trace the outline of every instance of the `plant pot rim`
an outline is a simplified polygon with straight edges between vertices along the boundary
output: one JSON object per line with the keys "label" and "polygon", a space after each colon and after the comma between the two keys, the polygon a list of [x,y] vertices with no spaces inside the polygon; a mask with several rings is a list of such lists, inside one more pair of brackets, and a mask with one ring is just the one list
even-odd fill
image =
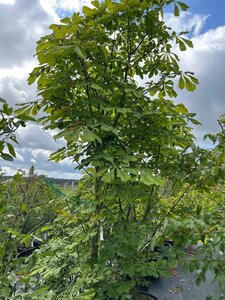
{"label": "plant pot rim", "polygon": [[148,292],[140,291],[139,294],[142,294],[151,296],[154,300],[158,300],[158,298],[154,295]]}

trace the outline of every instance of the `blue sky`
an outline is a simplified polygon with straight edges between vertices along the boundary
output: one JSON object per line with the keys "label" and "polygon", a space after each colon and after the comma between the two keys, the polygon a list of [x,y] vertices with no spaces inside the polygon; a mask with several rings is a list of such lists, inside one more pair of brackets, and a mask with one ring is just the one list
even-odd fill
{"label": "blue sky", "polygon": [[183,1],[190,7],[190,12],[195,13],[200,13],[205,15],[209,15],[209,18],[208,18],[204,28],[203,27],[203,32],[205,32],[216,27],[225,25],[225,0],[185,0],[187,1]]}
{"label": "blue sky", "polygon": [[[199,14],[203,15],[208,16],[207,20],[204,27],[202,29],[201,33],[207,32],[208,30],[213,29],[217,27],[225,25],[225,0],[188,0],[182,1],[184,0],[181,1],[183,2],[189,6],[189,10],[188,11],[193,14]],[[168,11],[172,12],[174,5],[169,6],[166,11]]]}
{"label": "blue sky", "polygon": [[[225,113],[225,95],[224,91],[225,81],[225,0],[185,0],[190,7],[189,11],[176,18],[167,9],[166,22],[177,31],[191,31],[190,35],[194,45],[194,49],[179,53],[179,49],[175,49],[180,57],[181,69],[185,71],[194,71],[201,84],[194,93],[189,93],[179,90],[176,102],[183,102],[191,112],[197,113],[197,118],[202,122],[202,126],[194,129],[198,143],[205,147],[209,147],[208,143],[203,141],[204,133],[217,133],[220,129],[217,123],[219,115]],[[83,5],[90,5],[91,0],[0,0],[0,75],[0,96],[8,101],[11,105],[36,99],[36,85],[29,87],[26,80],[29,74],[38,63],[34,57],[36,42],[42,36],[49,33],[49,24],[60,22],[60,18],[80,10]],[[43,132],[40,126],[31,123],[25,128],[18,130],[17,135],[20,146],[16,146],[17,157],[15,161],[11,162],[0,161],[0,165],[7,174],[13,174],[17,168],[27,170],[33,164],[40,173],[47,174],[52,177],[76,178],[80,175],[74,171],[74,166],[68,159],[59,164],[47,161],[50,154],[63,144],[62,139],[58,144],[54,141],[52,132]]]}

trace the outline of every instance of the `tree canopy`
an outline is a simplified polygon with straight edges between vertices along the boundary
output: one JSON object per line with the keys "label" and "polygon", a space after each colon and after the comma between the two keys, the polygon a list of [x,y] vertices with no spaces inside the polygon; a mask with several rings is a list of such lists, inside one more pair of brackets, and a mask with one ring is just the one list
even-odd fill
{"label": "tree canopy", "polygon": [[[182,103],[175,103],[177,87],[193,92],[198,82],[191,71],[182,71],[179,66],[179,58],[174,49],[176,43],[182,52],[192,45],[185,32],[177,32],[167,26],[162,15],[167,5],[174,5],[174,15],[178,16],[180,11],[186,11],[188,6],[180,1],[170,0],[141,0],[101,1],[93,0],[92,8],[84,6],[82,14],[74,13],[71,18],[66,17],[58,24],[52,24],[50,34],[41,38],[37,44],[37,55],[40,65],[33,70],[27,82],[31,84],[37,81],[39,101],[24,104],[18,111],[19,116],[36,115],[40,111],[45,113],[38,121],[47,129],[58,130],[55,139],[64,138],[67,144],[51,155],[51,159],[57,162],[70,157],[84,173],[74,198],[70,199],[65,208],[59,211],[59,216],[50,230],[53,236],[39,253],[35,253],[26,269],[28,273],[27,285],[20,295],[28,296],[31,290],[36,289],[31,299],[131,299],[136,287],[146,282],[146,276],[167,276],[170,269],[180,264],[187,270],[200,269],[197,279],[198,284],[205,279],[205,272],[209,267],[221,282],[224,278],[222,260],[210,260],[215,249],[224,251],[223,231],[221,231],[224,222],[221,218],[224,208],[222,202],[221,173],[223,157],[224,131],[211,139],[220,140],[215,152],[196,146],[191,126],[200,124]],[[198,249],[203,261],[197,259],[187,260],[185,249],[200,241],[203,245]],[[173,240],[174,246],[164,249],[165,240]],[[159,254],[154,250],[158,245],[163,249]]]}

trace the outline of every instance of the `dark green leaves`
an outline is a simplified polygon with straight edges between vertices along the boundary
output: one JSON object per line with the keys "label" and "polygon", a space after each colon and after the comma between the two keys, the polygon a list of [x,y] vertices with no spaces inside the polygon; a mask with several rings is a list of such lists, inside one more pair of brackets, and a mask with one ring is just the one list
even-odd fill
{"label": "dark green leaves", "polygon": [[[24,121],[20,118],[15,118],[13,115],[13,109],[8,105],[4,99],[0,99],[0,101],[3,105],[0,108],[0,133],[1,137],[0,146],[0,154],[1,158],[5,160],[12,161],[16,156],[16,154],[13,146],[11,142],[17,143],[15,133],[14,133],[19,126],[25,126],[25,125]],[[6,152],[8,151],[9,153]]]}
{"label": "dark green leaves", "polygon": [[189,7],[189,6],[184,3],[179,1],[175,1],[174,4],[174,14],[177,18],[180,14],[180,11],[179,10],[183,11],[187,11]]}
{"label": "dark green leaves", "polygon": [[177,4],[175,4],[174,7],[174,14],[175,16],[179,16],[179,9]]}
{"label": "dark green leaves", "polygon": [[11,144],[7,143],[7,146],[10,154],[14,157],[16,157],[16,154],[14,148]]}
{"label": "dark green leaves", "polygon": [[13,157],[10,155],[6,153],[2,153],[4,152],[0,153],[0,156],[5,160],[9,161],[13,161]]}

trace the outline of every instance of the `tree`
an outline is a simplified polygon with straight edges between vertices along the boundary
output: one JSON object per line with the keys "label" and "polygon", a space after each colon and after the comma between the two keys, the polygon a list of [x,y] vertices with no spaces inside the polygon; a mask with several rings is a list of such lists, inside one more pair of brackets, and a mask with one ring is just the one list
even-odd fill
{"label": "tree", "polygon": [[[15,132],[20,126],[25,126],[25,124],[24,120],[13,117],[13,110],[7,103],[4,99],[0,98],[0,102],[1,106],[0,111],[0,138],[1,136],[0,145],[0,155],[3,159],[12,161],[16,156],[16,155],[13,145],[12,147],[12,142],[17,143],[16,139]],[[7,147],[8,152],[9,153],[5,152],[5,151]]]}
{"label": "tree", "polygon": [[[66,146],[52,154],[51,158],[57,162],[69,157],[85,172],[72,206],[62,210],[54,228],[55,237],[50,241],[44,253],[38,258],[30,273],[37,289],[35,298],[70,299],[129,299],[136,285],[143,283],[146,275],[156,276],[168,274],[169,269],[177,264],[177,257],[182,257],[184,247],[195,243],[199,236],[202,228],[195,220],[192,225],[193,233],[186,239],[178,238],[173,253],[166,249],[168,260],[153,251],[156,245],[163,245],[165,237],[176,238],[178,225],[173,218],[173,211],[181,205],[181,213],[176,215],[183,217],[191,191],[200,188],[199,179],[204,177],[205,167],[210,160],[210,151],[200,149],[195,146],[190,124],[200,124],[194,118],[195,114],[189,112],[183,104],[175,104],[172,98],[177,96],[174,86],[177,78],[179,88],[193,92],[198,82],[192,72],[179,70],[179,57],[173,51],[173,44],[177,43],[182,52],[193,45],[184,33],[177,33],[167,26],[163,19],[163,11],[166,5],[174,4],[174,14],[178,17],[180,9],[184,11],[188,8],[184,3],[173,0],[126,0],[116,1],[108,0],[101,2],[94,0],[92,8],[83,6],[83,14],[74,13],[72,17],[61,20],[61,24],[54,24],[50,26],[52,33],[41,38],[37,46],[37,55],[40,65],[33,70],[28,80],[30,84],[37,80],[39,100],[25,105],[19,111],[22,115],[36,114],[40,109],[47,114],[39,119],[46,129],[57,129],[56,139],[63,137],[66,141]],[[187,221],[181,224],[185,233],[190,228]],[[39,274],[35,282],[35,274]],[[170,206],[169,200],[174,202]]]}
{"label": "tree", "polygon": [[26,288],[26,281],[23,276],[19,276],[23,271],[26,255],[35,250],[34,244],[43,244],[45,240],[43,234],[47,232],[50,225],[56,217],[56,211],[65,205],[63,199],[61,198],[47,186],[44,180],[44,176],[38,176],[35,172],[33,165],[27,174],[21,170],[12,178],[7,180],[1,176],[0,215],[0,288],[1,299],[6,299],[15,295],[18,289]]}

